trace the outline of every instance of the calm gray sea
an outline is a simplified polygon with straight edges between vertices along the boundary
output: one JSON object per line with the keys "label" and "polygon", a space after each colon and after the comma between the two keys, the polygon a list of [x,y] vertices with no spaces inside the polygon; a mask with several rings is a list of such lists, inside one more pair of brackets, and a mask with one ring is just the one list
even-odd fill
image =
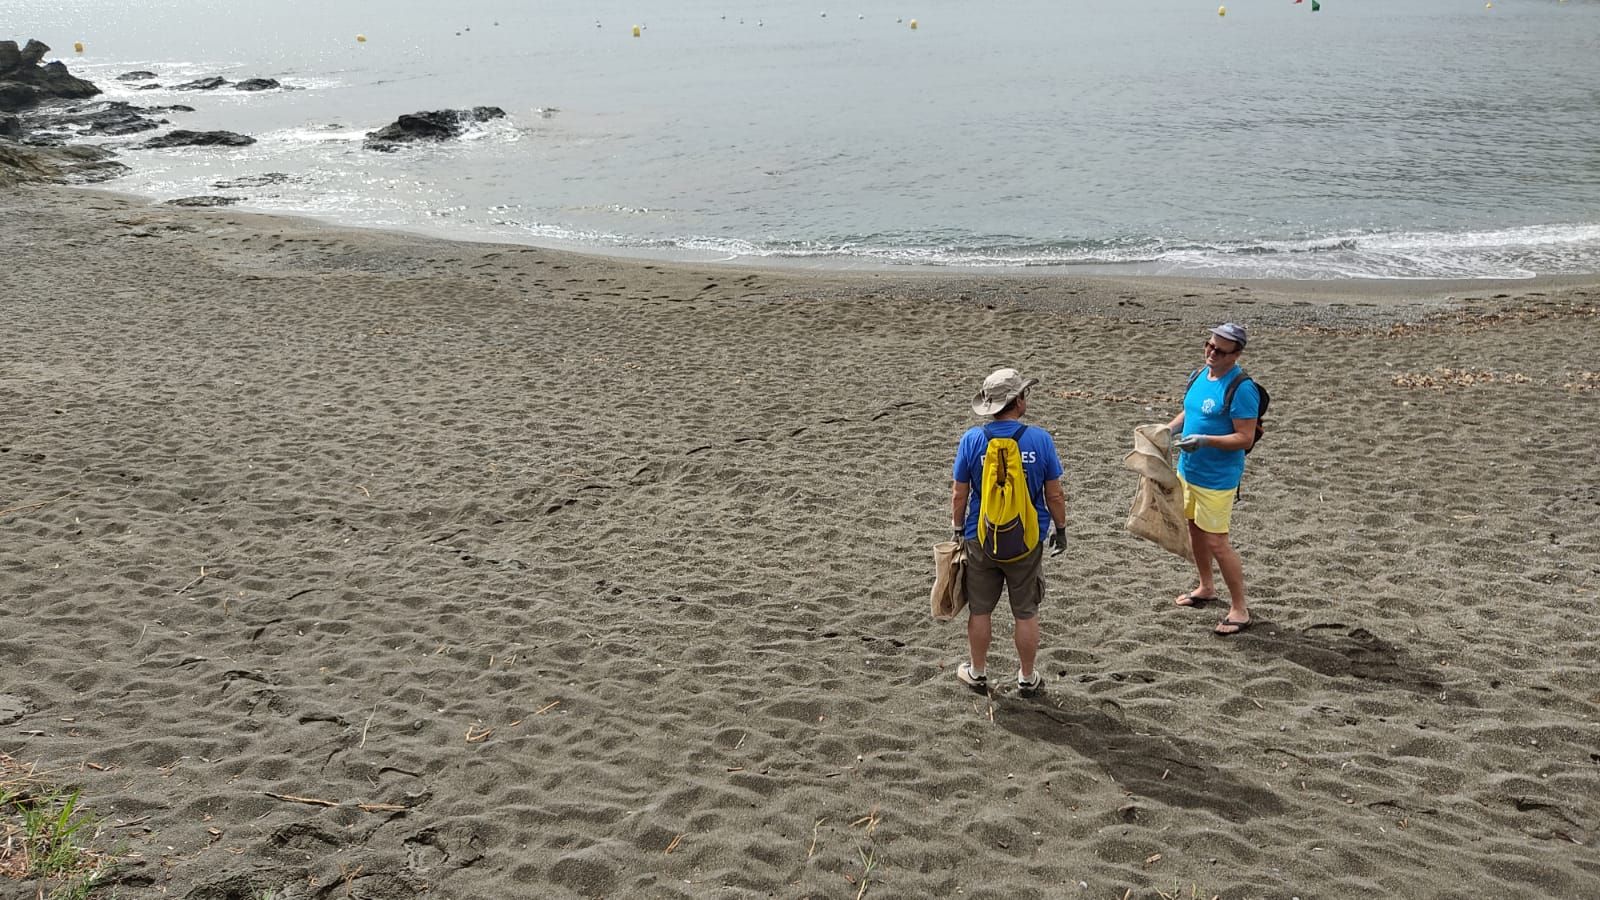
{"label": "calm gray sea", "polygon": [[[1510,277],[1600,270],[1600,0],[1336,0],[1236,0],[1222,17],[1208,0],[783,0],[547,0],[250,0],[0,0],[4,38],[37,37],[113,99],[197,107],[171,117],[179,127],[235,129],[260,139],[246,150],[123,151],[134,173],[109,187],[162,198],[217,193],[247,196],[249,208],[305,213],[341,222],[664,257],[802,259],[825,265],[1059,266],[1080,270],[1260,277]],[[408,111],[496,104],[510,117],[455,143],[385,155],[361,149],[362,135]],[[132,69],[154,70],[163,86],[206,75],[273,77],[296,89],[263,93],[136,91],[114,77]],[[273,171],[291,176],[281,184],[227,191],[215,183]]]}

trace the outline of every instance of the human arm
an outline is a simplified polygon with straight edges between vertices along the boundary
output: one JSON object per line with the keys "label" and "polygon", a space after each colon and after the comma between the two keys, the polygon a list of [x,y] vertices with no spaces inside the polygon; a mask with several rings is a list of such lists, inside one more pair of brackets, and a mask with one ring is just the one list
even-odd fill
{"label": "human arm", "polygon": [[970,483],[952,480],[951,512],[951,522],[957,541],[964,536],[967,509],[970,497]]}
{"label": "human arm", "polygon": [[1064,493],[1059,479],[1052,479],[1044,483],[1044,496],[1054,529],[1049,538],[1052,556],[1058,554],[1066,550],[1065,514],[1065,506]]}
{"label": "human arm", "polygon": [[1218,435],[1195,434],[1186,436],[1181,440],[1189,446],[1179,445],[1181,449],[1192,450],[1202,446],[1208,446],[1222,451],[1248,450],[1253,444],[1258,420],[1254,417],[1249,419],[1231,419],[1234,433]]}
{"label": "human arm", "polygon": [[1052,522],[1057,530],[1064,530],[1066,522],[1064,493],[1059,479],[1054,479],[1044,482],[1044,494],[1046,503]]}
{"label": "human arm", "polygon": [[1174,418],[1168,423],[1167,428],[1172,435],[1181,435],[1185,417],[1184,411],[1181,408]]}

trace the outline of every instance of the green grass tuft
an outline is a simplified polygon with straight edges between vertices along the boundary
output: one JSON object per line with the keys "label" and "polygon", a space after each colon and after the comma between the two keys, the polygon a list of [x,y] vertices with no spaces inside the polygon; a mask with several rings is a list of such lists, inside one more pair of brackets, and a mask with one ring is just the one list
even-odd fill
{"label": "green grass tuft", "polygon": [[0,753],[0,876],[16,879],[40,879],[51,883],[50,900],[86,900],[109,872],[113,860],[90,846],[98,832],[98,820],[81,806],[81,791],[61,789],[10,757]]}

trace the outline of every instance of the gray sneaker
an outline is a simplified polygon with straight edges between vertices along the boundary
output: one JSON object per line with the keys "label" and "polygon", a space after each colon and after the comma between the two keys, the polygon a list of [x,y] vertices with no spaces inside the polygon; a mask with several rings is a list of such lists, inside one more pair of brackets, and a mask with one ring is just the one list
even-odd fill
{"label": "gray sneaker", "polygon": [[1019,670],[1017,681],[1019,693],[1026,695],[1030,695],[1036,693],[1042,689],[1044,682],[1044,678],[1041,672],[1036,671],[1032,680],[1030,681],[1023,679]]}

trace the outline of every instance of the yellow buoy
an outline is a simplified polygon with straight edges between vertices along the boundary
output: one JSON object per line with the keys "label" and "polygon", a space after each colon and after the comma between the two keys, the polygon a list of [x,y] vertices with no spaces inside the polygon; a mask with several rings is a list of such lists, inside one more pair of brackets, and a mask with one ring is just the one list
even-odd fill
{"label": "yellow buoy", "polygon": [[1218,11],[1219,17],[1225,17],[1227,13],[1226,6],[1219,6]]}
{"label": "yellow buoy", "polygon": [[912,30],[916,30],[918,27],[918,21],[915,19],[910,19],[909,26]]}
{"label": "yellow buoy", "polygon": [[638,25],[634,25],[632,28],[632,36],[637,38],[641,36],[641,27]]}
{"label": "yellow buoy", "polygon": [[357,34],[354,39],[359,43],[364,43],[368,40],[364,34]]}
{"label": "yellow buoy", "polygon": [[73,43],[74,51],[77,53],[82,53],[84,49],[84,45],[81,41]]}

